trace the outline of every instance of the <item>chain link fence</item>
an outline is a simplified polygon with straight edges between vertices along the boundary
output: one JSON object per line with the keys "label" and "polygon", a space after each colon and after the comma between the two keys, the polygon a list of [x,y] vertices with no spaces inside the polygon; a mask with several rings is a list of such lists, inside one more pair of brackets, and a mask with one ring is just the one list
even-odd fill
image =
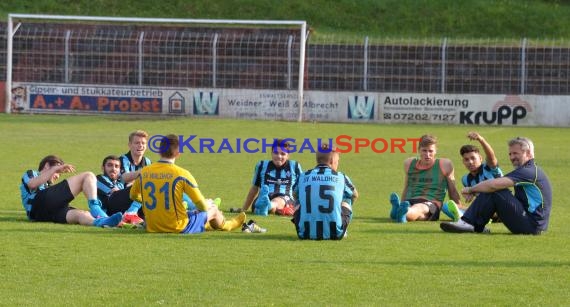
{"label": "chain link fence", "polygon": [[[285,32],[272,29],[226,29],[147,26],[143,28],[130,25],[97,25],[26,23],[18,28],[14,37],[13,60],[13,82],[63,83],[105,85],[205,88],[296,89],[299,77],[299,32]],[[517,41],[457,41],[449,39],[412,40],[366,39],[340,41],[333,37],[314,37],[307,35],[305,90],[431,93],[564,95],[570,94],[570,45],[562,41],[536,41],[524,39]],[[6,25],[0,27],[0,80],[6,79]]]}

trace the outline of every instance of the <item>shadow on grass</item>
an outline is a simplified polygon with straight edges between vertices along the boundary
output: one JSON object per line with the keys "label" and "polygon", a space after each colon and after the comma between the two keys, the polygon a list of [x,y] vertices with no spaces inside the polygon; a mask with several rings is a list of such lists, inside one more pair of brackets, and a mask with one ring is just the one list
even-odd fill
{"label": "shadow on grass", "polygon": [[[367,229],[357,231],[363,233],[367,233],[390,234],[407,234],[405,233],[414,234],[419,234],[432,235],[435,233],[443,233],[439,228],[434,226],[434,229],[416,228],[410,228],[412,227],[405,228],[405,226],[395,228],[389,228]],[[350,233],[350,227],[349,230]]]}
{"label": "shadow on grass", "polygon": [[0,222],[26,222],[28,221],[28,217],[26,215],[23,211],[11,210],[3,210],[1,211],[0,212]]}
{"label": "shadow on grass", "polygon": [[[299,241],[293,229],[289,232],[275,233],[270,232],[262,234],[242,233],[238,229],[231,232],[214,231],[201,234],[147,233],[142,229],[106,228],[100,228],[89,226],[59,224],[47,222],[31,222],[19,212],[15,211],[12,213],[0,215],[0,222],[8,222],[11,226],[3,227],[2,232],[7,233],[68,233],[122,236],[141,235],[158,238],[165,238],[182,237],[212,240],[242,240],[240,239],[266,241],[270,240],[289,241]],[[366,227],[358,229],[358,233],[368,234],[391,235],[400,235],[404,234],[417,235],[427,235],[440,234],[444,236],[510,236],[525,237],[525,235],[513,235],[506,228],[492,229],[491,234],[477,234],[471,233],[461,234],[445,233],[439,227],[439,222],[416,222],[408,224],[398,224],[386,218],[365,218],[355,218],[359,223],[369,221],[374,221],[369,226],[374,224],[381,225],[390,224],[390,227]],[[349,233],[355,228],[349,226]],[[547,232],[541,236],[548,236]],[[536,237],[529,234],[528,237]]]}
{"label": "shadow on grass", "polygon": [[[467,268],[472,267],[477,268],[481,267],[486,268],[538,268],[547,268],[545,267],[560,268],[566,266],[570,266],[570,261],[549,261],[539,260],[535,261],[529,260],[514,261],[502,260],[426,260],[391,260],[367,261],[361,263],[367,264],[384,265],[393,267],[396,266],[423,267],[427,266],[442,267],[460,267]],[[299,262],[306,263],[328,263],[329,261],[321,260],[307,260]],[[353,265],[359,261],[346,261],[346,265]],[[331,264],[334,263],[340,263],[343,261],[330,261]]]}
{"label": "shadow on grass", "polygon": [[[433,229],[417,228],[407,228],[403,224],[401,228],[392,228],[370,229],[359,230],[360,233],[394,234],[400,235],[403,234],[420,234],[427,235],[440,234],[444,236],[478,236],[491,237],[504,236],[523,237],[536,238],[546,236],[549,234],[544,232],[541,236],[518,234],[513,234],[509,232],[506,228],[498,230],[491,230],[491,233],[448,233],[443,231],[439,228],[439,224],[434,224]],[[417,222],[420,223],[434,223],[432,222]]]}
{"label": "shadow on grass", "polygon": [[196,234],[160,233],[148,233],[143,229],[104,228],[99,228],[91,226],[71,225],[46,222],[31,222],[23,220],[22,227],[18,226],[2,229],[2,233],[32,233],[36,234],[41,233],[91,235],[131,236],[134,235],[143,237],[161,239],[182,239],[213,240],[256,240],[265,241],[269,240],[288,241],[298,241],[297,237],[294,232],[288,233],[258,233],[254,234],[248,233],[243,233],[237,230],[231,232],[215,231],[213,232],[209,231],[204,233]]}
{"label": "shadow on grass", "polygon": [[356,221],[368,223],[393,223],[395,222],[388,217],[372,217],[364,216],[366,217],[358,216],[354,216],[352,221]]}
{"label": "shadow on grass", "polygon": [[0,222],[28,222],[27,216],[19,214],[18,215],[14,214],[16,215],[4,216],[0,216]]}

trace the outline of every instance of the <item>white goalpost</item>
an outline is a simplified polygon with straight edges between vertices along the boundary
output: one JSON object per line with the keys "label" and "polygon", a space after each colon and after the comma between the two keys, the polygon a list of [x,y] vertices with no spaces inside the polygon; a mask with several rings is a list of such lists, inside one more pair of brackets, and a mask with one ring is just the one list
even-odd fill
{"label": "white goalpost", "polygon": [[[305,21],[250,20],[193,19],[143,18],[78,16],[22,14],[8,14],[7,30],[6,113],[13,113],[15,84],[55,84],[62,91],[78,91],[71,87],[79,84],[100,85],[101,88],[119,86],[145,88],[226,88],[250,90],[262,89],[269,93],[269,90],[295,91],[298,109],[297,121],[301,121],[303,116],[306,40],[307,26]],[[50,25],[59,24],[65,25],[45,33],[40,27],[30,31],[30,24]],[[80,48],[95,50],[89,55],[88,50],[78,50],[79,44],[89,42],[89,46]],[[262,31],[281,30],[289,35],[269,34]],[[232,35],[222,36],[216,29],[234,31]],[[146,101],[138,101],[131,104],[144,109]],[[90,32],[80,27],[106,27],[104,31],[99,28]],[[223,50],[228,46],[243,46],[241,50]],[[132,31],[113,31],[113,26],[122,27]],[[161,28],[162,32],[155,34],[150,33],[153,27]],[[65,29],[66,24],[79,26],[73,29]],[[251,36],[239,38],[240,33],[246,33]],[[189,34],[183,30],[190,27],[193,32]],[[113,37],[108,40],[104,37],[107,33]],[[93,111],[84,103],[84,110]],[[97,38],[91,37],[93,33],[97,33]],[[153,45],[148,42],[161,42]],[[80,53],[87,54],[83,59]],[[183,50],[180,39],[185,45]],[[167,27],[176,27],[172,31]],[[251,33],[258,35],[252,38]]]}

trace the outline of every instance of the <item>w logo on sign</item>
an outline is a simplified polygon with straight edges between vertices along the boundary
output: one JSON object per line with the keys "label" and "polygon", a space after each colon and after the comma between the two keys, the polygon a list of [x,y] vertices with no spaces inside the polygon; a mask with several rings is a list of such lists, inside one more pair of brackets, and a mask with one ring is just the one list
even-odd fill
{"label": "w logo on sign", "polygon": [[375,101],[373,97],[365,96],[352,96],[348,98],[348,118],[351,119],[360,119],[360,120],[364,119],[366,120],[374,118]]}
{"label": "w logo on sign", "polygon": [[193,103],[194,106],[193,111],[193,115],[218,115],[219,109],[219,97],[217,93],[211,92],[197,92],[194,94]]}

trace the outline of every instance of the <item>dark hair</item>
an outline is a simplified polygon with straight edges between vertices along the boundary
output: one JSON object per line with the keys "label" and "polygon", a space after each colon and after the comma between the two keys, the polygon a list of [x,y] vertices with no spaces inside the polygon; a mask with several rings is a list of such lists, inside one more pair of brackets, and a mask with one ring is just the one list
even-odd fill
{"label": "dark hair", "polygon": [[479,153],[479,148],[473,145],[467,144],[469,145],[463,145],[460,149],[460,154],[462,157],[465,153],[476,152],[474,153]]}
{"label": "dark hair", "polygon": [[168,158],[174,158],[175,156],[179,151],[179,140],[177,136],[173,134],[170,134],[160,139],[160,153],[161,157]]}
{"label": "dark hair", "polygon": [[283,152],[288,153],[291,151],[289,149],[291,144],[283,139],[275,139],[275,140],[272,146],[272,153],[277,151],[278,148],[282,150]]}
{"label": "dark hair", "polygon": [[322,144],[318,151],[317,149],[316,156],[316,160],[317,164],[329,164],[330,160],[333,155],[338,155],[339,153],[335,147],[330,148],[328,144]]}
{"label": "dark hair", "polygon": [[120,163],[120,158],[118,156],[114,155],[110,155],[108,156],[103,159],[102,166],[105,166],[106,162],[110,160],[119,161]]}
{"label": "dark hair", "polygon": [[51,168],[51,166],[64,164],[64,161],[60,158],[54,155],[48,155],[41,160],[39,164],[38,171],[40,171],[40,173],[47,163]]}

